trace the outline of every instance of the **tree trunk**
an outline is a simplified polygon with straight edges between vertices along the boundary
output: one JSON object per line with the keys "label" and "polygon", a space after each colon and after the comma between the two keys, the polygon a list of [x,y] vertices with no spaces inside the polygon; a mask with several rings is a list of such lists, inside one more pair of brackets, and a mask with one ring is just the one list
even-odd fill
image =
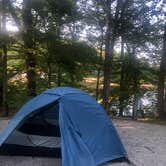
{"label": "tree trunk", "polygon": [[121,53],[120,57],[121,63],[121,70],[120,85],[120,89],[119,104],[120,104],[119,107],[119,116],[123,117],[121,116],[123,116],[124,104],[124,89],[125,91],[124,85],[125,87],[124,82],[124,40],[122,36],[121,38]]}
{"label": "tree trunk", "polygon": [[47,62],[48,72],[48,88],[52,87],[51,86],[52,74],[52,70],[51,63],[49,62]]}
{"label": "tree trunk", "polygon": [[[164,101],[164,105],[165,111],[163,111],[166,112],[166,91],[166,87],[165,85],[165,90]],[[166,117],[166,113],[165,113],[165,115]]]}
{"label": "tree trunk", "polygon": [[101,69],[99,66],[97,73],[97,77],[96,88],[96,99],[98,102],[99,96],[100,88],[99,90],[100,81]]}
{"label": "tree trunk", "polygon": [[111,0],[107,0],[106,18],[106,32],[105,49],[105,55],[104,70],[104,74],[103,91],[103,105],[106,111],[110,110],[109,109],[109,100],[110,84],[110,78],[112,62],[113,47],[113,43],[111,43]]}
{"label": "tree trunk", "polygon": [[103,105],[106,111],[109,111],[109,101],[110,89],[111,77],[112,65],[114,50],[114,46],[117,33],[118,25],[119,13],[121,5],[121,0],[117,0],[117,4],[116,9],[115,16],[116,17],[112,18],[111,9],[111,5],[112,1],[111,0],[107,0],[106,9],[106,33],[105,54],[104,71],[104,75],[103,92]]}
{"label": "tree trunk", "polygon": [[2,48],[0,48],[0,113],[2,109],[2,97],[3,95],[2,96],[3,92],[3,87],[2,74],[3,73],[2,68]]}
{"label": "tree trunk", "polygon": [[57,77],[57,85],[60,86],[61,86],[61,79],[62,77],[61,68],[62,67],[58,66]]}
{"label": "tree trunk", "polygon": [[7,38],[6,23],[6,4],[5,0],[3,0],[2,3],[2,33],[3,37],[2,52],[2,109],[5,116],[8,116],[7,100]]}
{"label": "tree trunk", "polygon": [[138,102],[139,98],[138,100],[138,94],[134,94],[133,105],[132,115],[132,119],[137,119],[137,114],[138,106]]}
{"label": "tree trunk", "polygon": [[158,97],[157,108],[159,117],[162,118],[166,117],[166,110],[164,102],[165,101],[164,97],[165,98],[164,90],[165,90],[164,84],[165,84],[166,66],[166,23],[165,26],[165,30],[163,40],[163,49],[160,65],[159,77],[158,84]]}
{"label": "tree trunk", "polygon": [[133,107],[133,114],[132,118],[135,119],[137,119],[137,115],[138,105],[139,97],[140,81],[139,77],[140,77],[139,73],[136,71],[139,70],[139,64],[137,62],[136,52],[136,48],[133,44],[132,53],[131,55],[132,61],[131,61],[133,68],[134,66],[132,75],[133,85],[134,94]]}
{"label": "tree trunk", "polygon": [[[2,77],[3,70],[2,72],[2,47],[0,47],[0,113],[2,110],[2,97],[3,91],[2,93],[3,89],[2,91],[3,84]],[[0,15],[0,36],[2,33],[2,18]]]}
{"label": "tree trunk", "polygon": [[99,88],[100,82],[101,68],[102,70],[101,65],[102,60],[103,48],[104,39],[103,32],[103,28],[101,28],[102,30],[101,29],[102,32],[101,37],[103,38],[101,38],[100,53],[99,61],[99,65],[97,73],[97,77],[96,88],[96,99],[98,102],[100,90]]}
{"label": "tree trunk", "polygon": [[36,96],[36,74],[35,70],[36,64],[36,59],[34,53],[34,49],[33,32],[33,23],[32,19],[31,4],[31,0],[23,0],[23,22],[24,28],[23,37],[25,53],[26,60],[27,74],[27,81],[28,91],[28,95],[32,97]]}

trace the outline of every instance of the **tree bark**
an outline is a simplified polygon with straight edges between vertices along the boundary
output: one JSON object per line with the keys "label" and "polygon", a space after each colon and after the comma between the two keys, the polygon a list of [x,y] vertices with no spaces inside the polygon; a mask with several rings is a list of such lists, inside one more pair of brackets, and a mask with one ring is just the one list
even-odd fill
{"label": "tree bark", "polygon": [[49,62],[47,62],[48,72],[48,88],[51,88],[51,84],[52,76],[52,70],[51,63]]}
{"label": "tree bark", "polygon": [[119,107],[119,116],[123,117],[121,116],[123,116],[124,104],[124,89],[125,91],[124,86],[124,40],[122,35],[121,37],[121,53],[120,57],[121,63],[121,70],[120,85],[120,89],[119,104],[120,104]]}
{"label": "tree bark", "polygon": [[[111,15],[111,0],[107,0],[106,17],[106,31],[105,48],[105,55],[104,70],[104,74],[103,91],[103,105],[106,111],[110,110],[109,109],[109,99],[110,83],[110,78],[112,62],[113,45],[112,45],[113,43],[112,42],[110,46],[111,36],[111,18],[112,20]],[[111,45],[111,49],[110,47]]]}
{"label": "tree bark", "polygon": [[[2,109],[2,92],[3,94],[2,89],[3,85],[2,76],[3,71],[2,70],[2,47],[0,47],[0,112]],[[2,33],[2,16],[0,16],[0,36]]]}
{"label": "tree bark", "polygon": [[5,0],[3,0],[2,3],[2,33],[3,37],[2,52],[2,109],[5,116],[8,116],[7,100],[7,37],[6,22],[6,4]]}
{"label": "tree bark", "polygon": [[117,3],[116,10],[114,18],[112,18],[111,7],[112,0],[107,0],[106,9],[106,28],[105,53],[104,71],[104,75],[103,90],[103,105],[106,111],[109,111],[109,101],[110,89],[111,77],[112,65],[114,50],[115,41],[117,33],[118,25],[119,14],[121,2],[121,0],[117,0]]}
{"label": "tree bark", "polygon": [[158,82],[158,99],[157,106],[158,114],[160,118],[166,117],[166,110],[165,105],[164,103],[166,99],[165,98],[164,90],[165,90],[164,84],[165,84],[166,68],[166,23],[165,26],[163,41],[163,49],[160,65],[159,77]]}
{"label": "tree bark", "polygon": [[36,96],[36,74],[35,70],[36,64],[36,60],[34,52],[34,46],[35,46],[33,38],[33,23],[32,19],[31,4],[31,0],[23,0],[23,20],[24,30],[23,35],[24,47],[26,60],[27,76],[27,77],[28,95],[32,97]]}
{"label": "tree bark", "polygon": [[0,48],[0,112],[2,108],[2,95],[3,97],[2,93],[3,95],[3,89],[2,91],[3,87],[2,74],[3,73],[2,68],[2,48]]}
{"label": "tree bark", "polygon": [[101,39],[100,50],[99,65],[97,73],[97,77],[96,88],[96,98],[97,102],[99,98],[100,88],[99,90],[100,82],[100,78],[102,67],[101,69],[101,64],[103,52],[104,37],[103,34],[103,28],[101,28]]}
{"label": "tree bark", "polygon": [[58,66],[57,75],[57,85],[60,86],[61,86],[61,81],[62,77],[61,68],[62,67]]}
{"label": "tree bark", "polygon": [[133,71],[135,73],[132,73],[133,87],[134,92],[133,107],[133,114],[132,118],[134,119],[138,119],[137,118],[138,102],[140,97],[139,94],[140,85],[140,81],[139,77],[140,77],[138,72],[135,71],[139,69],[139,66],[137,62],[136,51],[136,46],[133,45],[132,49],[132,53],[131,56],[132,60],[131,62],[134,68]]}
{"label": "tree bark", "polygon": [[134,94],[133,103],[132,117],[132,119],[137,119],[137,115],[138,105],[138,101],[139,99],[138,94]]}

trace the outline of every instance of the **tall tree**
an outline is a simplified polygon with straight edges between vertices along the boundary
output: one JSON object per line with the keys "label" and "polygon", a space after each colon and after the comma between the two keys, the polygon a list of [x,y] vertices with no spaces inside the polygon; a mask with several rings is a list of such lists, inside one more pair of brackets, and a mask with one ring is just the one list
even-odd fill
{"label": "tall tree", "polygon": [[0,3],[0,111],[2,107],[2,86],[3,88],[2,74],[3,73],[2,70],[2,3]]}
{"label": "tall tree", "polygon": [[36,95],[36,70],[35,72],[36,64],[36,59],[34,51],[35,47],[34,38],[33,24],[32,7],[32,0],[23,0],[23,26],[24,26],[23,30],[23,34],[24,48],[26,60],[27,74],[27,78],[28,92],[29,96],[31,96],[32,97]]}
{"label": "tall tree", "polygon": [[96,100],[100,99],[99,98],[100,89],[99,85],[100,87],[100,81],[102,69],[102,62],[103,52],[104,38],[104,34],[103,30],[104,32],[102,25],[101,28],[101,39],[100,46],[99,50],[100,48],[99,52],[100,51],[99,55],[100,53],[99,58],[99,62],[97,71],[97,75],[96,90]]}
{"label": "tall tree", "polygon": [[122,0],[117,0],[116,8],[114,12],[115,12],[114,16],[113,17],[112,6],[112,2],[111,0],[107,0],[106,3],[105,7],[106,13],[106,32],[105,49],[105,56],[104,71],[104,75],[103,92],[103,103],[104,107],[108,112],[109,108],[109,99],[110,91],[111,75],[112,65],[114,50],[115,41],[117,36],[117,31],[119,24],[119,20],[120,12],[122,5]]}
{"label": "tall tree", "polygon": [[159,78],[158,85],[158,102],[157,106],[159,117],[161,117],[161,118],[166,116],[166,110],[164,102],[166,101],[165,96],[165,84],[166,68],[166,22],[165,24],[164,32],[163,41],[163,48],[160,64]]}
{"label": "tall tree", "polygon": [[84,19],[83,20],[84,24],[86,24],[88,29],[87,31],[86,38],[98,51],[99,53],[99,60],[97,65],[96,86],[96,100],[98,100],[100,96],[101,91],[100,88],[101,82],[101,78],[103,74],[103,57],[104,53],[105,37],[105,13],[104,8],[105,5],[103,1],[99,0],[92,0],[91,3],[91,5],[89,5],[89,1],[82,1],[83,5],[87,3],[87,5],[85,5],[81,11],[83,12]]}
{"label": "tall tree", "polygon": [[6,7],[6,1],[4,0],[2,0],[2,29],[1,27],[2,33],[2,37],[3,35],[2,41],[3,39],[2,48],[2,108],[3,112],[5,115],[6,116],[8,115],[7,102],[7,35],[6,24],[7,20],[6,16],[7,12]]}
{"label": "tall tree", "polygon": [[[152,4],[150,8],[146,1],[124,1],[126,2],[122,5],[126,8],[123,7],[123,10],[121,10],[121,15],[119,21],[119,25],[118,34],[121,38],[121,55],[120,59],[121,63],[120,85],[119,108],[119,114],[121,117],[123,113],[123,109],[125,106],[126,100],[126,96],[129,96],[125,93],[127,92],[128,93],[127,87],[125,82],[124,65],[123,54],[124,56],[124,44],[131,48],[131,51],[134,44],[135,50],[135,54],[131,53],[133,57],[130,57],[128,60],[132,59],[133,63],[133,65],[137,65],[134,63],[138,61],[137,57],[135,56],[139,56],[140,50],[144,51],[148,42],[151,43],[153,34],[153,30],[154,26],[151,24],[151,20],[155,13]],[[131,74],[132,77],[130,81],[132,81],[133,85],[133,89],[134,97],[135,98],[139,96],[139,75],[133,74]],[[136,103],[138,102],[133,102],[133,108],[137,108]],[[133,68],[136,73],[136,69],[141,70],[139,68],[135,66],[135,69]],[[126,75],[126,76],[130,74],[131,72]],[[136,101],[138,100],[134,100],[132,101]]]}
{"label": "tall tree", "polygon": [[124,69],[124,39],[122,35],[121,38],[121,51],[120,56],[121,66],[120,81],[120,87],[119,102],[119,116],[123,116],[124,106],[124,97],[125,93],[124,95],[125,88],[124,73],[125,72]]}
{"label": "tall tree", "polygon": [[[32,6],[32,0],[23,0],[22,7],[22,16],[23,20],[21,21],[17,15],[12,3],[11,2],[10,0],[6,0],[7,5],[10,13],[14,20],[19,30],[22,35],[23,40],[24,44],[24,50],[26,63],[27,73],[27,79],[28,95],[32,97],[36,95],[36,71],[35,73],[36,61],[34,51],[35,43],[33,39],[34,35],[33,27],[33,23]],[[23,21],[23,26],[22,24]]]}
{"label": "tall tree", "polygon": [[[111,0],[107,0],[106,11],[106,32],[105,49],[105,57],[104,72],[103,95],[103,103],[104,107],[108,112],[109,106],[109,98],[110,82],[110,78],[112,63],[113,50],[114,46],[112,42],[111,44],[111,19],[112,21],[111,12]],[[113,42],[114,42],[114,40],[112,37]],[[111,45],[111,49],[110,47]]]}

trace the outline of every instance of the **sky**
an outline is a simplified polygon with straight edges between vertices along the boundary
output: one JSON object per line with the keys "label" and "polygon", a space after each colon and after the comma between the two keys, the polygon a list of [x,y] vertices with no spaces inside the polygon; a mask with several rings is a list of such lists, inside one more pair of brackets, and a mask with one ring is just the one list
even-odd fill
{"label": "sky", "polygon": [[18,31],[18,29],[15,24],[13,20],[9,20],[11,21],[8,21],[6,26],[7,30],[7,31],[11,31],[14,32]]}
{"label": "sky", "polygon": [[[7,27],[7,31],[11,31],[14,32],[18,31],[18,29],[13,19],[11,17],[7,22],[6,29]],[[16,6],[21,6],[22,2],[22,0],[15,0],[17,1],[13,4]]]}

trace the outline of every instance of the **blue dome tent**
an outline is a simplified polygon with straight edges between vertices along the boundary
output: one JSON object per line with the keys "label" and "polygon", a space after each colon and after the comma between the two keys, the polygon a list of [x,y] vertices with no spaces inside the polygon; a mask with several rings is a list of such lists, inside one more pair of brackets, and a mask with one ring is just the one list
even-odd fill
{"label": "blue dome tent", "polygon": [[0,155],[22,155],[56,157],[62,157],[62,166],[96,166],[105,162],[128,157],[119,136],[109,117],[100,105],[95,100],[95,99],[86,93],[78,89],[66,87],[59,87],[57,88],[50,89],[42,93],[25,104],[9,123],[7,127],[1,135],[0,140]]}

